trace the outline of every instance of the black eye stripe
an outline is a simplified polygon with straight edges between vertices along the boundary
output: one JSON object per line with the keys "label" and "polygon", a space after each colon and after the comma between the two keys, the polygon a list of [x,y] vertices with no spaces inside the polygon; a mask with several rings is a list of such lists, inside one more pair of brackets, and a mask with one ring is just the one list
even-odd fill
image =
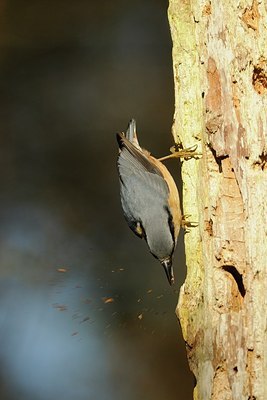
{"label": "black eye stripe", "polygon": [[[126,214],[124,214],[125,218],[127,221],[128,225],[130,228],[139,238],[143,238],[147,241],[146,233],[144,228],[141,222],[136,220],[128,219]],[[138,227],[138,223],[140,227],[142,232],[141,235],[137,228]]]}
{"label": "black eye stripe", "polygon": [[167,211],[168,217],[168,223],[170,230],[173,241],[173,250],[174,252],[175,242],[175,236],[174,227],[173,218],[171,213],[168,207],[166,206],[163,208]]}
{"label": "black eye stripe", "polygon": [[143,234],[143,237],[147,243],[147,239],[146,232],[141,222],[142,221],[138,221],[142,230]]}

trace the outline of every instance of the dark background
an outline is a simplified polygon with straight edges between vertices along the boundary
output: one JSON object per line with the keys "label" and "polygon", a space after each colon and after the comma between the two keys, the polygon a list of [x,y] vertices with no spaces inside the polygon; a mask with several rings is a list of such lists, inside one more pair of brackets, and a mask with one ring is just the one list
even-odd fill
{"label": "dark background", "polygon": [[[175,257],[176,286],[170,289],[161,265],[148,253],[145,243],[134,236],[125,223],[120,206],[118,178],[116,168],[117,149],[115,132],[125,129],[130,118],[136,117],[141,144],[157,156],[165,156],[172,144],[171,129],[174,105],[170,34],[167,17],[167,1],[157,0],[126,2],[121,0],[109,1],[56,0],[52,1],[28,0],[2,0],[0,8],[0,130],[0,181],[0,400],[83,400],[192,399],[193,380],[187,366],[184,346],[175,312],[179,289],[185,278],[184,258],[181,238]],[[168,165],[178,177],[178,166],[175,161]]]}

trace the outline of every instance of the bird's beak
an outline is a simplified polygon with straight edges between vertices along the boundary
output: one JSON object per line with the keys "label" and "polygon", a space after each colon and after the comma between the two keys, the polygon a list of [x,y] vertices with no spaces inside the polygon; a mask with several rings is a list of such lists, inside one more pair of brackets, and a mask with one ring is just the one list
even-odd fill
{"label": "bird's beak", "polygon": [[174,282],[174,277],[172,265],[172,261],[171,259],[167,259],[161,262],[162,266],[163,265],[165,272],[166,273],[169,284],[172,285]]}

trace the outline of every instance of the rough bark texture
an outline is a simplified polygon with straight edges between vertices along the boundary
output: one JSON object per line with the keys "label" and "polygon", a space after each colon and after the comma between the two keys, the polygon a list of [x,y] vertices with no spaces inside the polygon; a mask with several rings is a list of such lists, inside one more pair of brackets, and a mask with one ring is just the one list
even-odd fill
{"label": "rough bark texture", "polygon": [[185,161],[182,168],[184,213],[191,215],[190,220],[199,222],[199,226],[185,235],[185,244],[188,273],[185,283],[181,289],[177,311],[186,344],[189,363],[197,381],[193,399],[204,400],[267,400],[267,200],[267,1],[230,1],[170,0],[169,17],[173,42],[173,60],[175,87],[175,110],[173,130],[175,141],[186,147],[196,144],[203,155],[202,159]]}

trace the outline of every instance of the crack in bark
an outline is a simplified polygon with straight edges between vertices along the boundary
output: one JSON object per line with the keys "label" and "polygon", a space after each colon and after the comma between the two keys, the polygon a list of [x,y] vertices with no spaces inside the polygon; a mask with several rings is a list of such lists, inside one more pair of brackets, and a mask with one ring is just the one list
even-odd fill
{"label": "crack in bark", "polygon": [[219,169],[220,174],[221,173],[223,172],[222,165],[222,160],[229,158],[229,156],[228,155],[224,155],[218,156],[215,149],[210,145],[212,144],[210,144],[208,145],[217,164]]}

